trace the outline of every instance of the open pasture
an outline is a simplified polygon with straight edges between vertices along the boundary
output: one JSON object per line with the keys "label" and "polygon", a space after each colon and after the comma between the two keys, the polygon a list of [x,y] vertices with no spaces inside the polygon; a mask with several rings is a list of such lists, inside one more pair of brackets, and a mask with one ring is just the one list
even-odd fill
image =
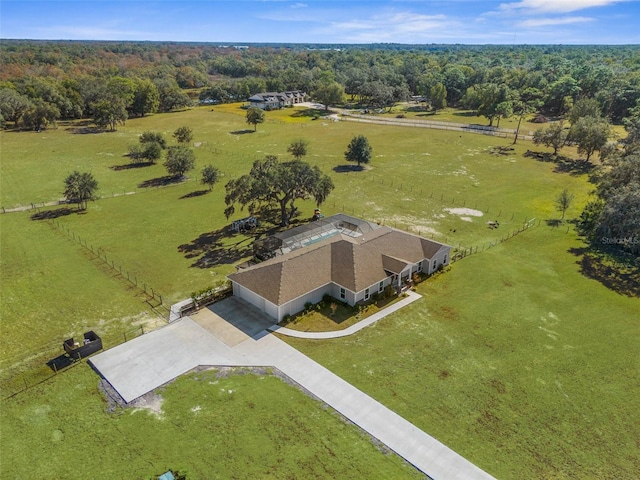
{"label": "open pasture", "polygon": [[31,389],[29,396],[16,397],[3,405],[0,415],[4,440],[0,455],[4,478],[108,478],[131,478],[150,479],[170,469],[187,474],[190,480],[261,478],[394,478],[401,479],[424,478],[415,469],[390,452],[382,453],[366,435],[294,387],[265,372],[231,375],[210,371],[189,374],[164,387],[133,409],[117,408],[110,414],[103,396],[96,388],[98,380],[91,368],[84,364],[56,377],[56,383],[47,383]]}
{"label": "open pasture", "polygon": [[450,271],[417,286],[423,298],[355,336],[323,342],[288,338],[288,342],[465,456],[498,479],[544,478],[571,479],[603,478],[634,479],[640,467],[637,454],[639,434],[636,420],[640,405],[637,384],[639,342],[637,320],[640,316],[639,298],[623,296],[582,275],[574,252],[579,244],[573,235],[546,227],[537,227],[489,250],[456,263]]}
{"label": "open pasture", "polygon": [[[43,132],[1,132],[2,156],[0,183],[2,207],[59,199],[64,177],[74,169],[92,172],[100,184],[99,195],[129,194],[93,201],[84,215],[68,211],[52,220],[40,219],[64,206],[0,215],[2,238],[2,380],[13,381],[16,374],[43,367],[42,346],[58,345],[66,338],[93,327],[112,343],[120,341],[121,331],[156,322],[141,293],[62,232],[68,229],[109,256],[133,275],[152,286],[170,303],[221,279],[250,254],[252,236],[230,235],[223,212],[225,181],[248,172],[253,160],[271,153],[288,159],[287,146],[296,137],[309,140],[307,160],[329,174],[337,186],[321,210],[327,215],[340,211],[417,232],[460,247],[480,247],[480,252],[455,264],[450,271],[419,286],[425,299],[349,339],[314,343],[290,340],[292,344],[499,478],[631,478],[639,468],[634,453],[639,437],[633,421],[639,406],[632,386],[639,348],[634,330],[640,310],[637,299],[617,293],[579,271],[581,242],[567,225],[552,229],[545,221],[559,218],[553,200],[565,187],[577,197],[566,218],[577,217],[592,187],[577,164],[562,167],[523,156],[527,149],[541,150],[528,142],[518,142],[513,151],[497,152],[495,146],[509,147],[509,140],[475,134],[318,120],[291,109],[267,113],[267,121],[253,132],[237,104],[132,119],[113,133],[73,133],[82,125],[68,125]],[[149,432],[159,420],[142,412],[111,418],[94,386],[98,380],[85,366],[81,366],[3,402],[2,431],[21,431],[23,447],[35,438],[57,438],[66,414],[80,419],[89,412],[99,413],[95,448],[118,428],[125,431],[124,442],[143,446],[127,457],[115,446],[107,458],[144,459],[150,449],[155,472],[155,457],[171,458],[159,440],[141,438],[134,432]],[[128,169],[127,147],[144,131],[162,131],[169,140],[172,132],[183,125],[193,128],[197,165],[187,182],[167,182],[162,164]],[[356,134],[365,134],[373,147],[373,161],[364,171],[355,171],[343,161],[347,143]],[[40,415],[44,398],[64,397],[70,388],[90,392],[63,415],[55,402],[51,414]],[[210,193],[198,182],[199,169],[211,162],[225,175]],[[43,467],[27,455],[8,455],[15,473]],[[539,225],[495,247],[485,248],[534,217]],[[197,444],[187,442],[191,449],[182,453],[191,470],[203,469]],[[192,394],[187,378],[170,387],[172,394],[187,400]],[[315,206],[312,202],[299,202],[300,219],[310,218]],[[301,444],[319,445],[309,431],[299,436]],[[78,452],[64,449],[67,462],[79,462]],[[33,418],[36,425],[25,428],[15,418]],[[257,474],[233,464],[240,477]],[[499,229],[487,228],[487,222],[499,220]],[[166,425],[168,437],[180,430]],[[352,475],[345,470],[335,470],[335,475]]]}

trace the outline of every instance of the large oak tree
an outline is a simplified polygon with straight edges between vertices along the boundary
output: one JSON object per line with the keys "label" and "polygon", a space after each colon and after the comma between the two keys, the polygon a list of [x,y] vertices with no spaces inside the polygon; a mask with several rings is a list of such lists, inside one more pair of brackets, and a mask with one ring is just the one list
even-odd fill
{"label": "large oak tree", "polygon": [[322,173],[318,167],[299,160],[280,162],[276,156],[268,155],[263,159],[255,161],[250,172],[236,179],[231,180],[225,185],[226,191],[225,202],[227,206],[224,213],[228,219],[235,211],[235,205],[239,204],[243,210],[246,206],[251,213],[256,212],[261,205],[276,206],[280,211],[281,226],[286,226],[296,211],[295,201],[313,198],[318,206],[324,202],[334,187],[333,183],[329,176]]}

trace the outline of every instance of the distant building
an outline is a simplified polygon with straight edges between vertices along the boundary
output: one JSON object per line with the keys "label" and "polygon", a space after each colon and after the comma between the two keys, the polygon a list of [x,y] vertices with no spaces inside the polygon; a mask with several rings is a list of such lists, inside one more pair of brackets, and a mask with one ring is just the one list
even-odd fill
{"label": "distant building", "polygon": [[265,110],[279,109],[284,107],[301,103],[305,101],[306,93],[298,90],[295,91],[259,93],[252,96],[248,99],[252,107],[256,107]]}
{"label": "distant building", "polygon": [[230,275],[234,295],[245,300],[279,322],[286,315],[292,315],[304,309],[305,304],[319,302],[325,294],[352,305],[369,300],[373,294],[383,292],[388,285],[399,291],[411,281],[413,274],[417,272],[432,273],[442,266],[449,264],[451,247],[419,236],[342,214],[338,214],[270,236],[259,248],[270,251],[272,258]]}

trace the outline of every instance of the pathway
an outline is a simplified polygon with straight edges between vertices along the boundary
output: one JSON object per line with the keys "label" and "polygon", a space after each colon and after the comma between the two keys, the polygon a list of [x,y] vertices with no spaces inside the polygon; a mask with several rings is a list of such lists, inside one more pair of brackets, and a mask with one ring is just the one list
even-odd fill
{"label": "pathway", "polygon": [[267,328],[269,331],[291,337],[310,339],[328,339],[344,337],[351,335],[380,320],[388,315],[421,298],[422,296],[410,290],[406,290],[407,297],[354,324],[342,330],[323,332],[311,332],[295,330],[284,327],[278,325],[274,325]]}

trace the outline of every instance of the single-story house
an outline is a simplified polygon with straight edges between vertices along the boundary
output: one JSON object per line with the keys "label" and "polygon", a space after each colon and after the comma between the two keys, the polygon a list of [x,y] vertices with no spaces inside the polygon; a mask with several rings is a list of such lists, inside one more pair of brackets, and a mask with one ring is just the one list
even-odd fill
{"label": "single-story house", "polygon": [[[368,300],[375,292],[382,292],[389,285],[399,291],[416,272],[432,273],[442,266],[449,264],[451,247],[422,237],[385,226],[381,226],[340,214],[326,219],[321,228],[323,233],[329,232],[327,225],[333,225],[335,232],[324,235],[309,231],[306,242],[296,238],[299,247],[232,274],[228,277],[232,283],[234,295],[245,300],[279,322],[286,316],[301,312],[307,303],[318,303],[326,293],[351,305]],[[367,227],[354,230],[352,226],[361,224]]]}
{"label": "single-story house", "polygon": [[306,93],[298,90],[295,91],[259,93],[252,96],[248,99],[251,107],[255,107],[267,110],[282,108],[286,106],[298,104],[304,102],[306,97]]}

